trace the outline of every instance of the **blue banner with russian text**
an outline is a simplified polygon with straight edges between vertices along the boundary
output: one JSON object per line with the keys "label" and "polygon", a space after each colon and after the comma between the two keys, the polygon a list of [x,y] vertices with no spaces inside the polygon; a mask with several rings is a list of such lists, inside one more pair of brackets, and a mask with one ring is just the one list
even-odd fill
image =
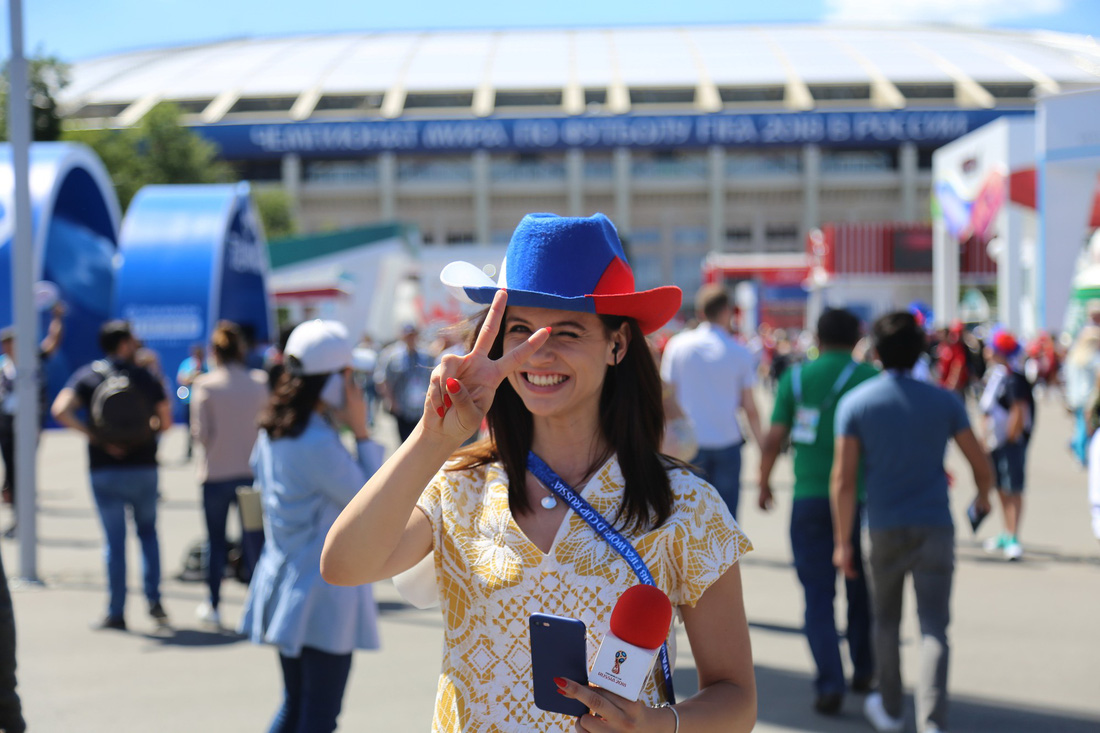
{"label": "blue banner with russian text", "polygon": [[386,151],[422,153],[483,150],[522,151],[617,148],[754,147],[818,144],[832,146],[879,147],[911,142],[924,146],[942,145],[1001,116],[1011,114],[1033,114],[1026,110],[902,110],[892,111],[768,113],[647,116],[637,115],[552,118],[417,119],[266,123],[223,123],[193,127],[194,131],[219,146],[226,159],[260,159],[295,154],[311,157],[352,157]]}

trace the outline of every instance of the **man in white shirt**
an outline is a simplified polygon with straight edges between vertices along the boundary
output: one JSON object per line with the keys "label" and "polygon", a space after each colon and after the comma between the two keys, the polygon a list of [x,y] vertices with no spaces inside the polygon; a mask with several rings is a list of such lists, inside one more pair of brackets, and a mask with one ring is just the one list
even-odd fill
{"label": "man in white shirt", "polygon": [[744,442],[737,411],[743,411],[757,445],[761,444],[760,420],[751,389],[756,381],[754,360],[747,348],[737,342],[729,329],[734,310],[728,294],[720,285],[706,285],[697,293],[695,306],[701,322],[697,328],[677,334],[669,340],[661,363],[661,376],[674,388],[678,402],[694,426],[700,450],[691,462],[697,467],[700,476],[715,486],[735,518],[740,485],[741,446]]}

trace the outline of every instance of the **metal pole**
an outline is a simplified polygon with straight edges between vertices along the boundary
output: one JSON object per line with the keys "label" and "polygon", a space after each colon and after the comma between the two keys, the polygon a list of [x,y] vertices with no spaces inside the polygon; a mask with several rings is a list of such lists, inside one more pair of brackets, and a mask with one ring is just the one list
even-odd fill
{"label": "metal pole", "polygon": [[9,61],[9,131],[14,179],[14,234],[12,254],[12,286],[16,341],[16,398],[19,405],[14,418],[16,467],[14,490],[17,514],[17,531],[20,548],[20,576],[23,581],[38,582],[36,548],[36,450],[39,427],[38,396],[38,345],[37,320],[33,299],[32,284],[35,280],[29,178],[29,149],[31,142],[31,114],[28,93],[27,66],[24,57],[22,9],[21,0],[10,0],[9,7],[11,57]]}

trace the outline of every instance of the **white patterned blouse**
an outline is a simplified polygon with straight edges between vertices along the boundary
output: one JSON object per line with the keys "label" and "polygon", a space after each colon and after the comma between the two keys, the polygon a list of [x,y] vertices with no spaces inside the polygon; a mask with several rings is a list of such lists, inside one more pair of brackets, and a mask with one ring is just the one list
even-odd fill
{"label": "white patterned blouse", "polygon": [[[499,463],[463,471],[440,470],[417,504],[432,522],[435,574],[445,627],[444,651],[433,725],[433,732],[546,731],[572,730],[574,719],[535,708],[532,695],[528,616],[538,612],[580,619],[586,624],[590,665],[609,624],[611,612],[621,593],[638,582],[628,564],[574,512],[568,513],[547,555],[534,545],[516,524],[509,509],[507,475]],[[669,470],[674,500],[672,516],[659,528],[640,534],[623,533],[631,541],[674,606],[693,606],[707,588],[752,547],[713,487],[684,469]],[[612,456],[579,492],[598,511],[613,522],[623,492],[623,479],[617,459]],[[661,702],[657,665],[640,698],[651,705]]]}

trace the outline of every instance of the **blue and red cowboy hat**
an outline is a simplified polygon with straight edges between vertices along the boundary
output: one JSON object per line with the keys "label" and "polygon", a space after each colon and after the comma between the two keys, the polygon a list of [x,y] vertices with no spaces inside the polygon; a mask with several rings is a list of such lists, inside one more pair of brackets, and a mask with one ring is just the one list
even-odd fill
{"label": "blue and red cowboy hat", "polygon": [[683,292],[676,286],[665,286],[639,292],[635,290],[634,277],[613,224],[605,215],[598,213],[590,217],[563,217],[546,213],[534,213],[523,217],[512,236],[496,282],[474,265],[462,261],[450,263],[441,271],[440,280],[459,298],[482,304],[490,304],[497,290],[504,289],[508,294],[508,305],[545,308],[635,318],[644,333],[656,331],[673,317],[680,308]]}

